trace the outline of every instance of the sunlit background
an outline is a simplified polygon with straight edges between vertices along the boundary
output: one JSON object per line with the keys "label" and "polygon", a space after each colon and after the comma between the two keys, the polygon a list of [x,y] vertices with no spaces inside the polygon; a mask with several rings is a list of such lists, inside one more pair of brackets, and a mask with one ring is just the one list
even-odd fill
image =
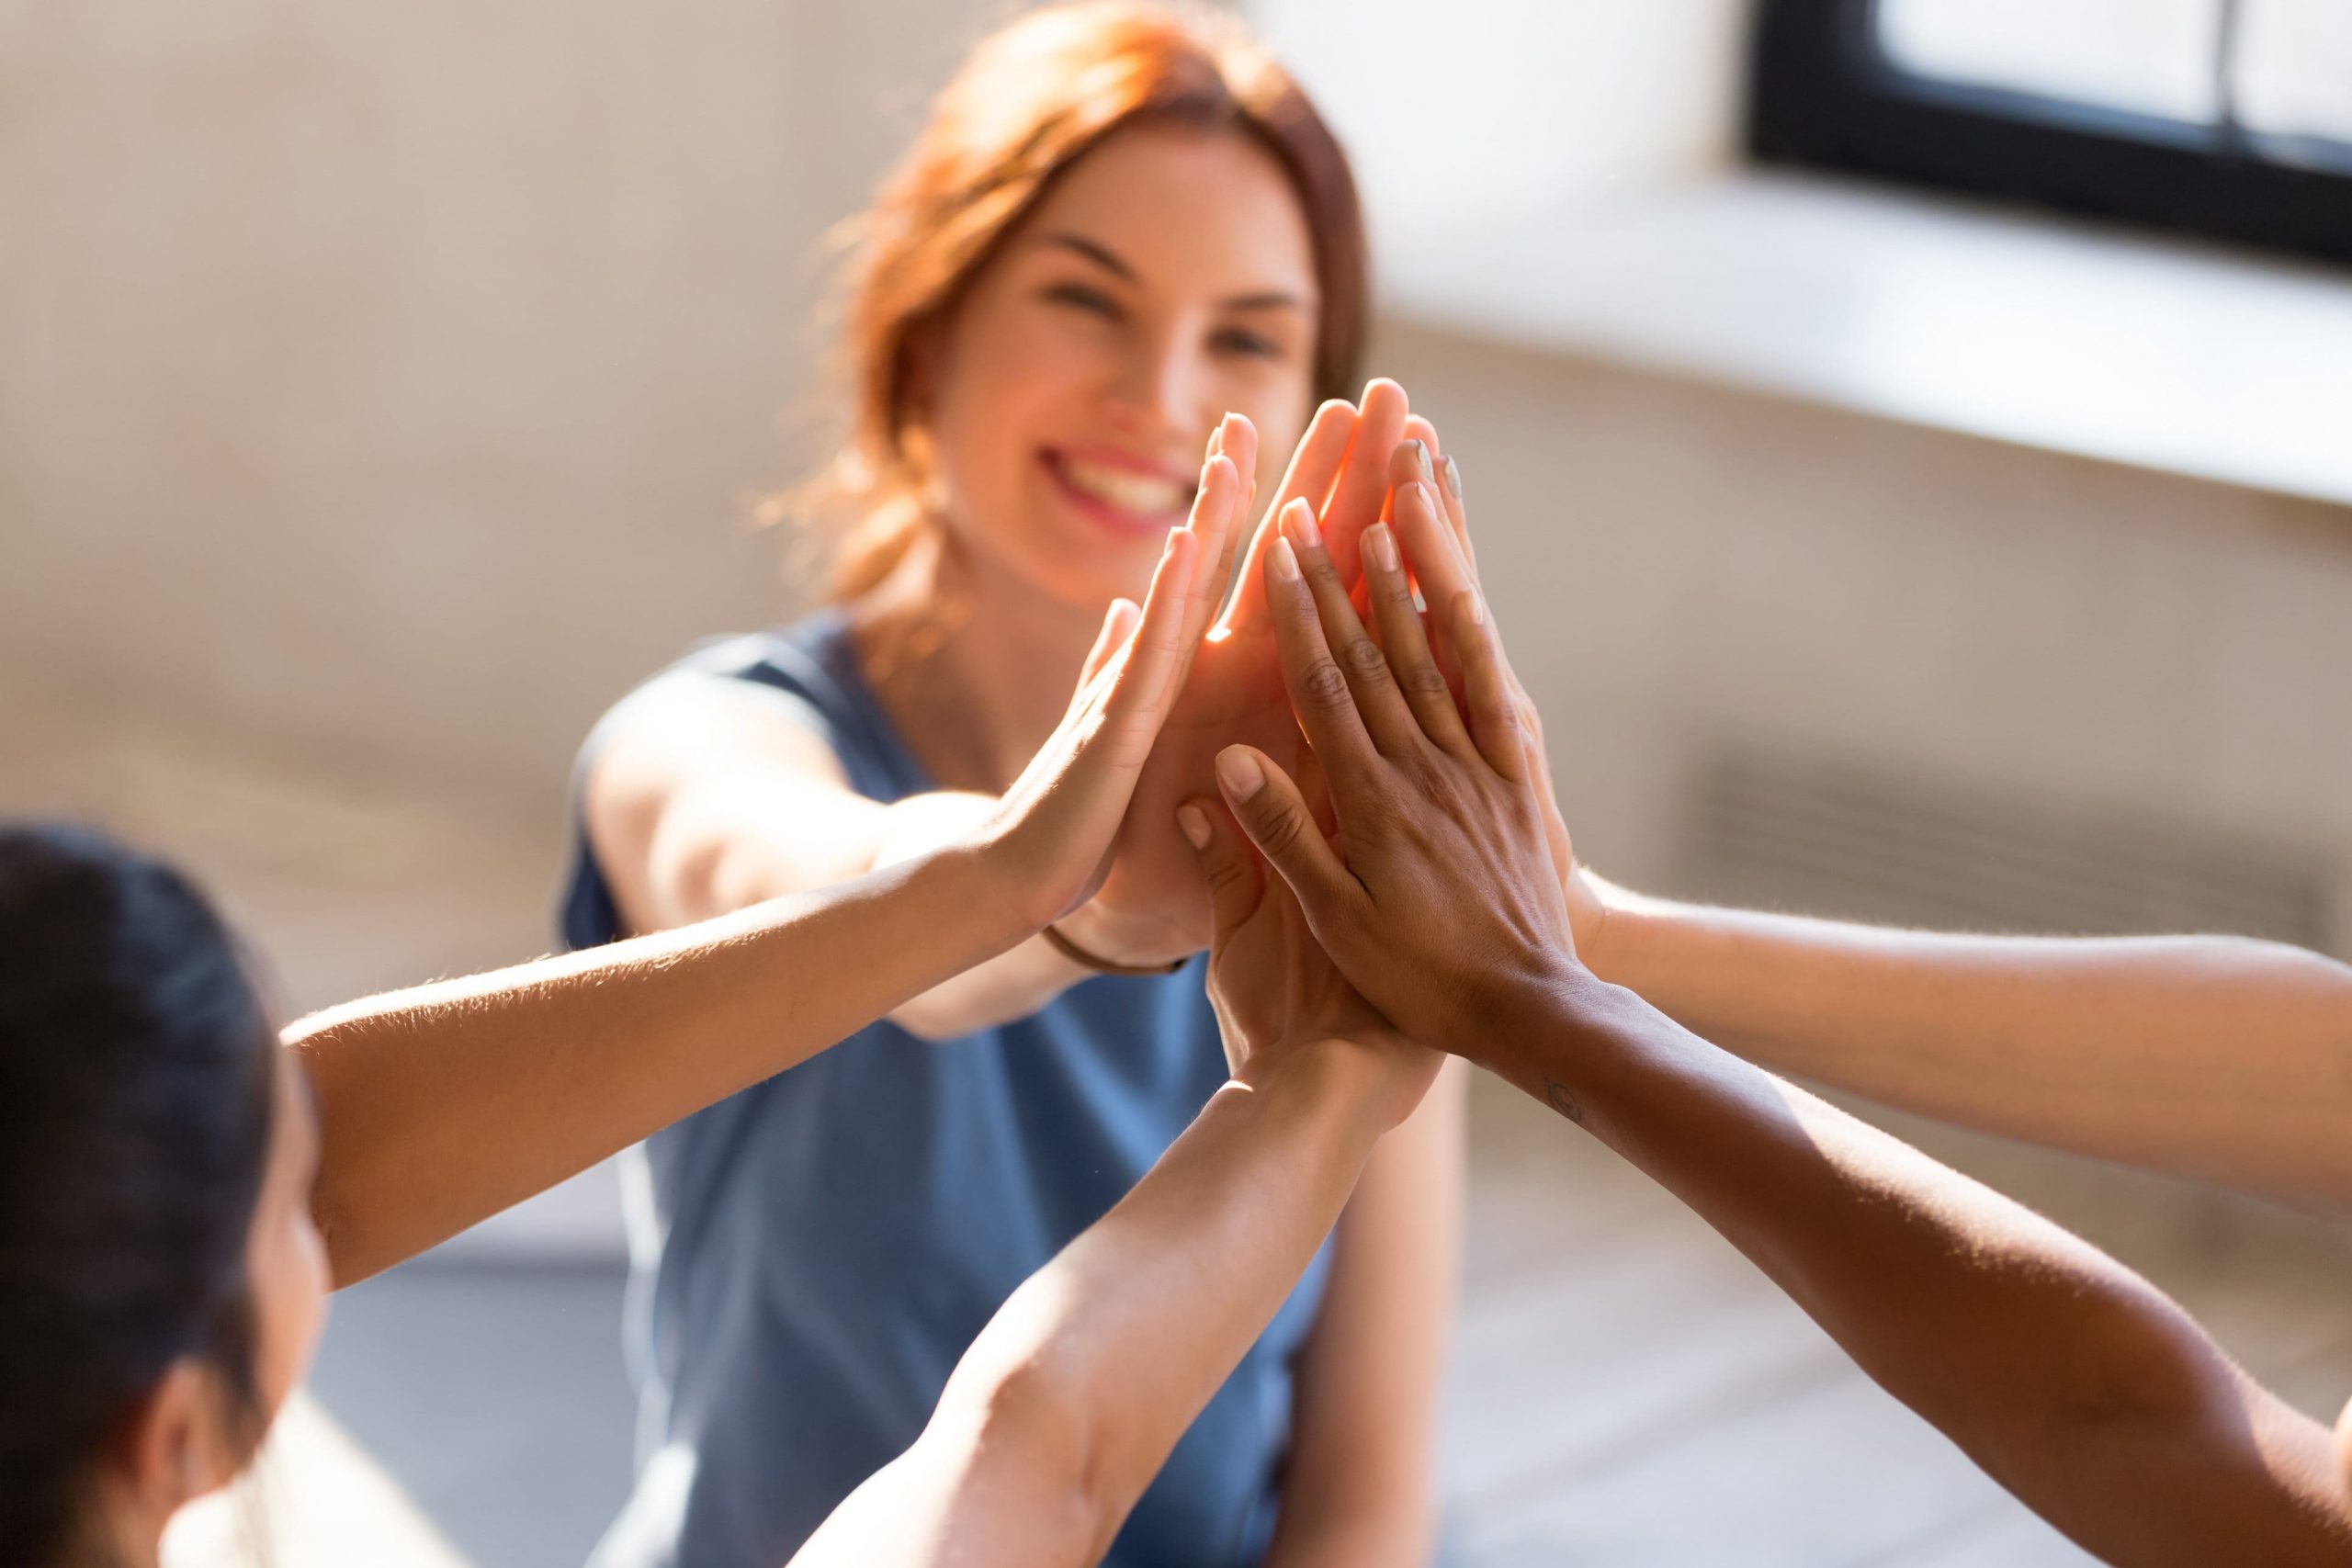
{"label": "sunlit background", "polygon": [[[2249,930],[2352,956],[2352,263],[1750,159],[1748,0],[1262,0],[1248,6],[1348,140],[1373,206],[1383,288],[1376,369],[1401,378],[1460,458],[1497,614],[1540,705],[1577,846],[1600,869],[1644,888],[1980,930]],[[787,617],[808,591],[752,510],[824,448],[825,231],[862,200],[967,40],[1009,7],[961,0],[0,2],[0,807],[105,820],[196,865],[261,938],[287,1010],[547,950],[571,756],[601,708],[695,637]],[[1498,1093],[1476,1103],[1476,1216],[1445,1433],[1449,1495],[1472,1563],[2040,1564],[2086,1562],[1861,1377],[1714,1236],[1599,1153]],[[577,1565],[622,1499],[630,1464],[615,1194],[601,1171],[346,1296],[265,1493],[278,1563]],[[1990,105],[2019,124],[2132,123],[2156,143],[2227,150],[2314,180],[2352,171],[2352,2],[2331,0],[1894,0],[1848,7],[1866,64],[1920,102]],[[2180,1293],[2253,1368],[2317,1411],[2352,1394],[2352,1251],[2335,1231],[2249,1203],[1901,1122],[1905,1134],[2079,1226]],[[2101,211],[2164,192],[2090,192]]]}

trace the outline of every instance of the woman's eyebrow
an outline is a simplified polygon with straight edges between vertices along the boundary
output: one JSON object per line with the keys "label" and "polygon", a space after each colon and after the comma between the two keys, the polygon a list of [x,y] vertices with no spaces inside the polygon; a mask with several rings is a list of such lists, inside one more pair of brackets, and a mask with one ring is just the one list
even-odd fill
{"label": "woman's eyebrow", "polygon": [[[1083,257],[1131,285],[1140,286],[1142,280],[1136,271],[1113,250],[1096,241],[1065,230],[1039,236],[1038,244],[1066,250]],[[1311,302],[1297,293],[1283,289],[1268,289],[1228,298],[1218,302],[1219,309],[1241,311],[1284,310],[1311,310]]]}
{"label": "woman's eyebrow", "polygon": [[1241,311],[1287,309],[1306,311],[1312,310],[1309,301],[1296,293],[1284,290],[1272,290],[1231,298],[1219,302],[1222,310]]}
{"label": "woman's eyebrow", "polygon": [[1106,246],[1080,235],[1066,231],[1057,231],[1040,237],[1040,244],[1068,250],[1086,258],[1130,284],[1139,284],[1141,280],[1135,269]]}

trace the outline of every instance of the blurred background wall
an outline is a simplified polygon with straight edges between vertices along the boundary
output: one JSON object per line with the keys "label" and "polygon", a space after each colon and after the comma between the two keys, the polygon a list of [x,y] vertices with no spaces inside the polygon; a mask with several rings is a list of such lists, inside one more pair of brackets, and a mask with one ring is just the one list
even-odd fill
{"label": "blurred background wall", "polygon": [[332,6],[236,0],[198,9],[166,4],[0,6],[0,340],[1,653],[12,694],[66,698],[92,710],[166,714],[191,728],[553,807],[569,753],[603,704],[696,635],[774,617],[789,604],[777,540],[749,529],[747,502],[792,479],[809,446],[786,435],[815,386],[825,228],[854,209],[960,46],[978,7],[962,0],[864,6],[750,3]]}

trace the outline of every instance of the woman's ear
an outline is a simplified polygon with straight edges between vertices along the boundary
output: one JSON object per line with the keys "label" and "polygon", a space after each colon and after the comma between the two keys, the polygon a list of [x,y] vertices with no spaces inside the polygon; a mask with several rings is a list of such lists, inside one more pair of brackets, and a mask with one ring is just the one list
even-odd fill
{"label": "woman's ear", "polygon": [[158,1530],[177,1510],[198,1497],[230,1483],[242,1461],[230,1437],[226,1393],[216,1368],[185,1356],[175,1361],[127,1416],[113,1465],[112,1488],[120,1505]]}

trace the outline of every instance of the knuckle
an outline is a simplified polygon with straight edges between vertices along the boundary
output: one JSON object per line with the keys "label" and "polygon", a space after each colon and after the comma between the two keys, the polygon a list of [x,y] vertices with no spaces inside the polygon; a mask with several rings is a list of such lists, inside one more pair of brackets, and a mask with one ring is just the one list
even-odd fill
{"label": "knuckle", "polygon": [[1261,848],[1271,857],[1279,858],[1287,855],[1297,843],[1303,830],[1303,815],[1285,804],[1270,802],[1261,808],[1258,818]]}
{"label": "knuckle", "polygon": [[1397,674],[1399,684],[1411,695],[1417,698],[1435,699],[1441,697],[1451,699],[1451,689],[1442,672],[1432,664],[1422,662],[1411,665]]}
{"label": "knuckle", "polygon": [[1327,656],[1318,656],[1303,671],[1300,684],[1303,695],[1318,706],[1328,708],[1345,707],[1350,702],[1349,687],[1345,676],[1336,662]]}
{"label": "knuckle", "polygon": [[1348,640],[1343,646],[1342,654],[1351,668],[1360,675],[1373,677],[1386,676],[1387,663],[1383,650],[1367,637],[1358,636]]}

